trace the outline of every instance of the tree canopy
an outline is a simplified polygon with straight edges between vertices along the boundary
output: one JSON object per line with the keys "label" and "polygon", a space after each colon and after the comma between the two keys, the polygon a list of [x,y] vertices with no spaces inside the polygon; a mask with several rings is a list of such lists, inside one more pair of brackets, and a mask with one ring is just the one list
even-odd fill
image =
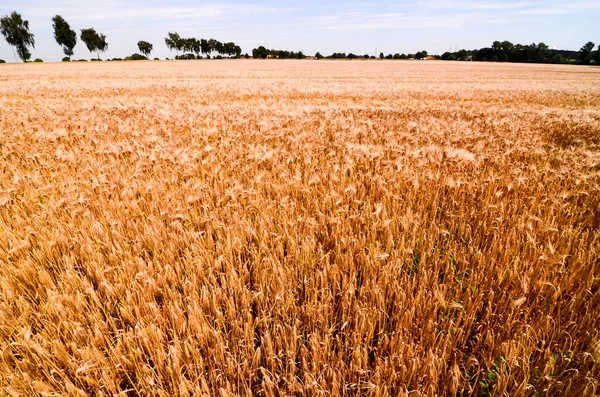
{"label": "tree canopy", "polygon": [[591,60],[591,55],[595,45],[593,42],[587,42],[580,50],[580,60],[582,64],[590,64]]}
{"label": "tree canopy", "polygon": [[29,30],[29,23],[27,20],[23,20],[21,15],[14,10],[11,14],[0,18],[0,32],[5,38],[9,45],[14,46],[19,57],[23,62],[27,62],[31,57],[31,52],[29,51],[29,47],[35,48],[35,36]]}
{"label": "tree canopy", "polygon": [[53,24],[54,33],[54,37],[56,41],[59,45],[63,47],[63,52],[70,60],[72,55],[74,54],[73,50],[76,45],[77,41],[77,35],[75,31],[71,29],[69,24],[65,21],[63,17],[59,15],[57,15],[52,18]]}
{"label": "tree canopy", "polygon": [[[184,38],[175,32],[169,32],[167,37],[165,39],[165,43],[170,50],[175,50],[177,53],[176,59],[189,59],[200,58],[200,54],[207,55],[208,58],[215,52],[221,56],[226,55],[233,57],[239,58],[242,53],[241,47],[232,42],[223,43],[220,41],[212,38],[210,39],[199,39],[192,37],[188,38]],[[180,56],[179,54],[182,50],[185,54]]]}
{"label": "tree canopy", "polygon": [[169,36],[165,38],[165,43],[168,49],[171,50],[176,50],[177,54],[183,49],[184,45],[183,39],[182,39],[178,33],[173,32],[169,32],[168,35]]}
{"label": "tree canopy", "polygon": [[100,59],[99,52],[105,52],[108,48],[108,44],[106,40],[106,36],[97,32],[94,28],[89,28],[87,29],[82,29],[80,38],[86,45],[86,46],[91,53],[96,52],[99,60]]}
{"label": "tree canopy", "polygon": [[144,41],[139,41],[137,44],[139,51],[147,57],[149,56],[153,49],[153,45],[151,43]]}

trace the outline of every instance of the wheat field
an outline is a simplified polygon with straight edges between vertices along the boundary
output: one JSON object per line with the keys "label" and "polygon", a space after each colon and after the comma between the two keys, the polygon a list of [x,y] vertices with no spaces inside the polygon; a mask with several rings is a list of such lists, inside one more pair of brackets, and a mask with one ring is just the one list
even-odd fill
{"label": "wheat field", "polygon": [[30,396],[301,396],[592,396],[600,393],[600,69],[589,67],[438,62],[334,61],[164,61],[160,62],[0,65],[0,395]]}

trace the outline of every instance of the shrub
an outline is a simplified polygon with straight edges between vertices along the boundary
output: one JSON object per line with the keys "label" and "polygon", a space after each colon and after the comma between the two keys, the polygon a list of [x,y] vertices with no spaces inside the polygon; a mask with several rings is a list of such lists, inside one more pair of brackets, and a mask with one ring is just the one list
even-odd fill
{"label": "shrub", "polygon": [[154,58],[155,61],[159,61],[161,59],[159,58]]}
{"label": "shrub", "polygon": [[0,64],[4,64],[7,62],[5,60],[1,59],[0,60]]}
{"label": "shrub", "polygon": [[88,60],[86,59],[80,59],[75,62],[88,62]]}
{"label": "shrub", "polygon": [[102,59],[96,59],[94,58],[90,60],[93,62],[102,62]]}
{"label": "shrub", "polygon": [[40,58],[36,58],[34,61],[34,63],[43,63],[44,61]]}
{"label": "shrub", "polygon": [[63,59],[62,57],[62,62],[70,62],[70,61],[69,57],[64,57]]}
{"label": "shrub", "polygon": [[127,60],[127,58],[131,58],[130,59],[135,61],[140,60],[148,60],[148,58],[147,57],[142,55],[138,53],[135,53],[125,59]]}

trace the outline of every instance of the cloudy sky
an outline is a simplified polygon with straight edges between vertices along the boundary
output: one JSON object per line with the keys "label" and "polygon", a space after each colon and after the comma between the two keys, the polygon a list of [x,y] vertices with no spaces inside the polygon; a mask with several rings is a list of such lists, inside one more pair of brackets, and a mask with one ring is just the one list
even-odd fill
{"label": "cloudy sky", "polygon": [[[53,38],[51,18],[57,14],[62,15],[78,33],[83,28],[93,27],[107,36],[109,50],[103,57],[123,57],[137,51],[136,43],[141,39],[154,43],[153,57],[172,57],[164,43],[164,38],[169,31],[175,31],[184,37],[213,38],[223,41],[235,41],[246,53],[261,44],[269,48],[301,50],[310,55],[318,51],[327,54],[333,52],[376,53],[412,53],[421,50],[440,54],[454,47],[471,49],[490,45],[496,39],[528,44],[542,41],[551,47],[578,50],[585,42],[592,41],[600,45],[600,29],[597,22],[600,16],[600,1],[578,0],[567,1],[563,0],[492,0],[488,2],[466,0],[366,1],[344,2],[340,1],[242,0],[211,1],[173,0],[164,1],[146,0],[0,0],[0,15],[6,15],[15,10],[30,22],[30,28],[37,41],[32,58],[40,57],[47,61],[58,61],[64,56]],[[0,37],[0,59],[15,61],[11,47]],[[90,54],[80,41],[75,49],[75,58],[89,58]]]}

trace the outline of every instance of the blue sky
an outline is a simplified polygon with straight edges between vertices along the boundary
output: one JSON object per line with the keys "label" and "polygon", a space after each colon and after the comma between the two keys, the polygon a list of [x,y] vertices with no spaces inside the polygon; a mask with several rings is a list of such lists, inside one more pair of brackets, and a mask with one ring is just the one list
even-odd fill
{"label": "blue sky", "polygon": [[[0,16],[15,10],[30,22],[30,28],[36,37],[36,48],[32,55],[48,61],[59,61],[63,55],[53,38],[51,18],[57,14],[62,15],[78,33],[83,28],[93,27],[107,36],[109,50],[103,57],[123,57],[137,51],[136,41],[145,40],[154,43],[153,57],[173,57],[164,44],[164,38],[169,31],[176,31],[185,37],[210,38],[237,42],[245,53],[260,45],[270,48],[301,50],[310,55],[318,51],[327,54],[334,52],[376,53],[412,53],[421,50],[440,54],[454,47],[471,49],[490,45],[495,40],[507,40],[527,44],[542,41],[551,47],[578,50],[585,42],[590,41],[600,44],[600,1],[579,0],[565,1],[493,0],[485,3],[468,0],[365,1],[344,2],[338,1],[243,0],[211,1],[172,0],[168,1],[140,0],[0,0]],[[0,58],[10,62],[15,60],[11,47],[0,36]],[[91,58],[83,43],[78,42],[75,51],[75,58]]]}

